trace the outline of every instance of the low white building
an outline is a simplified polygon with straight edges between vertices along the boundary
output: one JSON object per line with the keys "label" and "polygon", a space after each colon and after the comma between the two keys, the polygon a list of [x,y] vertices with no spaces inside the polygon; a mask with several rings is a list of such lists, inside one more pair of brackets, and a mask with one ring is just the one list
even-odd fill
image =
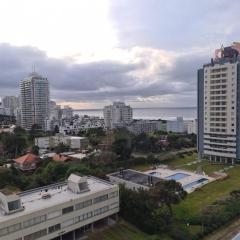
{"label": "low white building", "polygon": [[184,123],[183,117],[177,117],[176,120],[167,120],[167,132],[180,133],[186,132],[186,125]]}
{"label": "low white building", "polygon": [[39,147],[41,149],[51,149],[57,146],[62,143],[63,144],[67,145],[72,149],[80,150],[85,149],[88,147],[88,140],[86,137],[70,136],[59,134],[54,135],[56,136],[49,136],[45,137],[35,138],[35,145]]}
{"label": "low white building", "polygon": [[30,190],[17,194],[6,191],[0,191],[0,240],[32,240],[36,239],[41,240],[76,240],[83,236],[86,231],[93,231],[95,224],[100,222],[108,224],[110,221],[110,217],[115,218],[119,210],[119,191],[118,186],[94,177],[79,176],[72,173],[66,182],[62,182],[35,189]]}

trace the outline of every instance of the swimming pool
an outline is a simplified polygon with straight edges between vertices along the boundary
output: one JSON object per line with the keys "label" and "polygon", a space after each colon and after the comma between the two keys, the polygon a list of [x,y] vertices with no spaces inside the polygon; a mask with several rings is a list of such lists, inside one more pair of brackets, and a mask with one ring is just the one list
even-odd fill
{"label": "swimming pool", "polygon": [[176,181],[187,177],[191,176],[191,175],[184,173],[179,173],[181,172],[165,177],[166,180],[176,180]]}
{"label": "swimming pool", "polygon": [[193,182],[187,184],[183,186],[183,190],[184,188],[185,190],[191,188],[196,185],[200,184],[206,181],[208,181],[208,179],[206,178],[201,178]]}

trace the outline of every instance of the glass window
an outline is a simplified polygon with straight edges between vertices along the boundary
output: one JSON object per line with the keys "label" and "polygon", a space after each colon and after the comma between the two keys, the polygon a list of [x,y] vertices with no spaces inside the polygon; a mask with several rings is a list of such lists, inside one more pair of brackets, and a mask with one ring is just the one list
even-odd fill
{"label": "glass window", "polygon": [[94,198],[94,203],[96,203],[104,201],[108,199],[108,194],[107,194]]}
{"label": "glass window", "polygon": [[46,235],[47,235],[47,229],[42,229],[44,230],[41,230],[37,232],[24,236],[24,240],[34,240],[42,237]]}
{"label": "glass window", "polygon": [[46,214],[41,216],[40,216],[27,220],[23,222],[23,227],[25,228],[41,223],[45,221],[46,221]]}
{"label": "glass window", "polygon": [[66,214],[72,212],[73,212],[73,206],[68,206],[70,207],[67,207],[63,209],[62,210],[62,214]]}
{"label": "glass window", "polygon": [[52,233],[61,229],[61,228],[60,224],[57,224],[48,228],[49,233]]}

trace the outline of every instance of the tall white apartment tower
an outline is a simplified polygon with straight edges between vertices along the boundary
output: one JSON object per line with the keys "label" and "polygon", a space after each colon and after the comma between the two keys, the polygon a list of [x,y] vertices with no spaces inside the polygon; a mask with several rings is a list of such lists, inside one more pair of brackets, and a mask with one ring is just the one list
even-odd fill
{"label": "tall white apartment tower", "polygon": [[206,64],[200,69],[198,71],[198,150],[200,157],[206,158],[213,162],[226,163],[234,163],[240,159],[240,79],[240,43],[233,43],[233,45],[228,47],[223,47],[215,51],[215,59],[212,59],[210,63]]}
{"label": "tall white apartment tower", "polygon": [[105,106],[103,110],[105,126],[106,128],[110,128],[111,129],[117,127],[122,127],[127,125],[125,124],[128,124],[132,122],[132,108],[129,106],[125,105],[125,103],[121,102],[114,102],[113,105]]}
{"label": "tall white apartment tower", "polygon": [[28,76],[22,80],[21,79],[20,86],[20,96],[21,118],[21,126],[25,129],[30,130],[33,124],[39,125],[45,131],[45,121],[48,117],[49,113],[49,87],[48,80],[37,73],[33,72]]}

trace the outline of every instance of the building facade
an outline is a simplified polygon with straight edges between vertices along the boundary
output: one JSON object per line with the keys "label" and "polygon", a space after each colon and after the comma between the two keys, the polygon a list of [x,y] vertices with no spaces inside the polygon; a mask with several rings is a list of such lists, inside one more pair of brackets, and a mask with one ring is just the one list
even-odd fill
{"label": "building facade", "polygon": [[115,217],[119,210],[119,193],[118,186],[94,177],[79,176],[72,173],[67,181],[46,186],[41,188],[30,190],[17,194],[4,190],[0,192],[0,240],[32,240],[36,239],[43,240],[77,240],[84,235],[85,231],[92,231],[99,222],[104,223],[110,222],[110,216]]}
{"label": "building facade", "polygon": [[210,63],[206,64],[200,69],[198,71],[198,148],[199,156],[210,160],[216,162],[233,164],[240,159],[240,135],[239,131],[240,127],[239,111],[240,105],[240,43],[233,43],[233,45],[228,47],[223,47],[215,51],[215,59],[212,59]]}
{"label": "building facade", "polygon": [[131,123],[133,118],[132,113],[132,108],[129,106],[125,105],[125,103],[121,102],[114,102],[113,105],[105,106],[103,110],[103,111],[105,126],[108,129],[110,129],[118,127],[124,127],[128,124]]}
{"label": "building facade", "polygon": [[44,130],[46,129],[45,122],[48,117],[49,113],[49,87],[48,80],[40,75],[36,73],[31,73],[28,77],[24,78],[20,83],[20,97],[21,119],[21,125],[24,129],[31,130],[32,125],[36,124],[40,126]]}
{"label": "building facade", "polygon": [[157,131],[166,131],[166,123],[160,120],[137,120],[131,123],[131,124],[127,126],[127,129],[131,132],[135,134],[147,133],[151,133]]}

